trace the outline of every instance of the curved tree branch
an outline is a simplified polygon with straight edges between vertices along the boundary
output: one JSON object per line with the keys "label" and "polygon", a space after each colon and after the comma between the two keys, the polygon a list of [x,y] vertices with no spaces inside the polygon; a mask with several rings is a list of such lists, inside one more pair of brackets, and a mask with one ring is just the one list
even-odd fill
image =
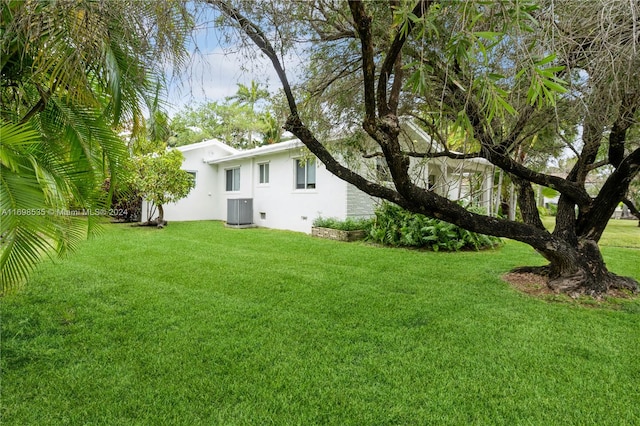
{"label": "curved tree branch", "polygon": [[640,148],[638,148],[621,161],[617,168],[612,172],[600,190],[598,195],[593,201],[593,205],[598,207],[590,210],[579,217],[577,225],[577,231],[591,239],[598,241],[605,229],[609,219],[612,216],[617,205],[620,201],[624,200],[630,184],[633,179],[640,173]]}
{"label": "curved tree branch", "polygon": [[622,201],[629,209],[631,214],[637,218],[639,222],[637,226],[640,226],[640,211],[636,206],[633,201],[628,198],[624,198]]}

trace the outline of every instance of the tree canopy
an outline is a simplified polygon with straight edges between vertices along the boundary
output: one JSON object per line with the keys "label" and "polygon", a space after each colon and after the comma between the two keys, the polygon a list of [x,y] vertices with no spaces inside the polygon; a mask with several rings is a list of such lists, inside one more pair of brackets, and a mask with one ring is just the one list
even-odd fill
{"label": "tree canopy", "polygon": [[[635,17],[640,13],[637,3],[620,1],[558,2],[548,0],[491,2],[469,1],[412,1],[372,2],[319,0],[308,2],[269,1],[256,6],[242,1],[205,0],[223,14],[228,30],[238,34],[269,58],[282,83],[290,112],[285,128],[294,133],[334,174],[370,194],[393,202],[413,212],[439,218],[475,232],[514,239],[529,244],[550,262],[546,267],[527,270],[546,275],[551,289],[574,293],[602,294],[612,288],[638,289],[635,279],[617,276],[606,269],[597,244],[614,210],[627,194],[640,169],[640,148],[636,137],[640,100],[640,35]],[[418,159],[444,157],[460,160],[479,158],[489,161],[515,184],[521,221],[478,214],[411,179],[410,165]],[[382,185],[349,168],[322,143],[322,127],[367,133],[370,142],[360,147],[366,156],[382,156],[388,165],[394,186]],[[400,116],[408,115],[419,121],[441,148],[422,149],[401,143]],[[545,230],[539,214],[533,184],[561,193],[554,231]],[[306,59],[304,76],[298,88],[293,86],[282,60],[294,48]],[[563,176],[544,172],[544,160],[561,152],[574,158],[573,167]],[[604,167],[608,170],[596,194],[587,190],[588,179]]]}
{"label": "tree canopy", "polygon": [[[268,91],[258,83],[252,80],[249,86],[239,83],[236,94],[223,101],[210,102],[194,107],[189,106],[176,114],[171,121],[172,136],[169,140],[170,145],[177,146],[190,144],[213,138],[219,139],[233,147],[241,149],[252,148],[259,145],[280,142],[283,122],[279,122],[275,110],[275,106]],[[257,103],[262,103],[262,107],[256,107]]]}

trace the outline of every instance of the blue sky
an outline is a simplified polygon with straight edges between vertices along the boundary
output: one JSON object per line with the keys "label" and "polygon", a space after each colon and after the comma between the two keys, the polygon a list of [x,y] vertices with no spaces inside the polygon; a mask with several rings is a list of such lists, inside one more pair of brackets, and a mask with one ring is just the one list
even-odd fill
{"label": "blue sky", "polygon": [[282,86],[270,62],[267,58],[260,54],[253,59],[248,59],[232,45],[225,45],[220,33],[213,27],[214,12],[208,12],[199,18],[198,28],[193,35],[193,40],[190,44],[190,63],[183,72],[174,77],[169,77],[169,90],[166,108],[170,117],[187,105],[195,106],[206,102],[221,101],[237,92],[237,83],[249,85],[252,79],[263,84],[272,93],[276,92]]}

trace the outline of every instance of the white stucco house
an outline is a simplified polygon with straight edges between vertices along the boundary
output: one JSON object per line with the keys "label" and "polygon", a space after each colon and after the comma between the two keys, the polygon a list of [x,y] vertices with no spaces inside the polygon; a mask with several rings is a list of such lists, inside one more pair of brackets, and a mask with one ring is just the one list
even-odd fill
{"label": "white stucco house", "polygon": [[[345,219],[349,217],[370,217],[378,201],[330,173],[296,138],[275,144],[242,151],[233,148],[217,140],[210,140],[177,148],[184,154],[183,168],[195,176],[195,187],[185,199],[164,206],[164,218],[169,221],[220,220],[232,225],[244,226],[249,225],[310,233],[313,221],[318,217]],[[493,181],[491,165],[484,160],[479,159],[459,161],[442,158],[427,160],[412,159],[412,171],[415,182],[453,199],[466,200],[490,209]],[[366,176],[383,181],[388,179],[383,161],[379,156],[363,160],[355,167]],[[406,123],[406,143],[425,145],[431,143],[429,136],[413,123]],[[147,207],[143,204],[142,221],[147,220]]]}

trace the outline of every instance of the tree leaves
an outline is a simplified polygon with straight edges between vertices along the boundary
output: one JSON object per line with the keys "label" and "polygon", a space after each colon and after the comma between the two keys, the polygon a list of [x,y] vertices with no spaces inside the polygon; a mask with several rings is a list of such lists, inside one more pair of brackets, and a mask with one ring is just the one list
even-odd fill
{"label": "tree leaves", "polygon": [[4,291],[25,279],[37,260],[53,251],[62,254],[75,247],[78,241],[94,229],[108,203],[108,195],[101,187],[108,176],[114,185],[121,176],[129,151],[116,133],[127,122],[134,132],[144,128],[142,119],[143,101],[154,88],[149,82],[162,73],[168,60],[178,65],[185,53],[184,42],[192,22],[184,4],[173,0],[158,2],[147,0],[108,0],[96,2],[3,1],[1,8],[0,44],[2,53],[0,63],[3,80],[0,92],[2,139],[0,154],[2,161],[2,217],[0,259],[2,286]]}
{"label": "tree leaves", "polygon": [[192,175],[188,172],[181,169],[184,158],[182,153],[174,148],[160,153],[155,153],[139,156],[133,160],[134,174],[134,186],[137,190],[140,196],[156,205],[162,205],[177,201],[187,196],[195,184]]}
{"label": "tree leaves", "polygon": [[555,107],[557,96],[568,91],[567,87],[568,83],[557,75],[565,70],[566,66],[553,66],[552,63],[558,58],[555,53],[547,56],[532,63],[530,68],[524,68],[516,74],[516,79],[521,79],[527,77],[531,79],[527,94],[527,100],[530,105],[539,108],[546,106]]}

